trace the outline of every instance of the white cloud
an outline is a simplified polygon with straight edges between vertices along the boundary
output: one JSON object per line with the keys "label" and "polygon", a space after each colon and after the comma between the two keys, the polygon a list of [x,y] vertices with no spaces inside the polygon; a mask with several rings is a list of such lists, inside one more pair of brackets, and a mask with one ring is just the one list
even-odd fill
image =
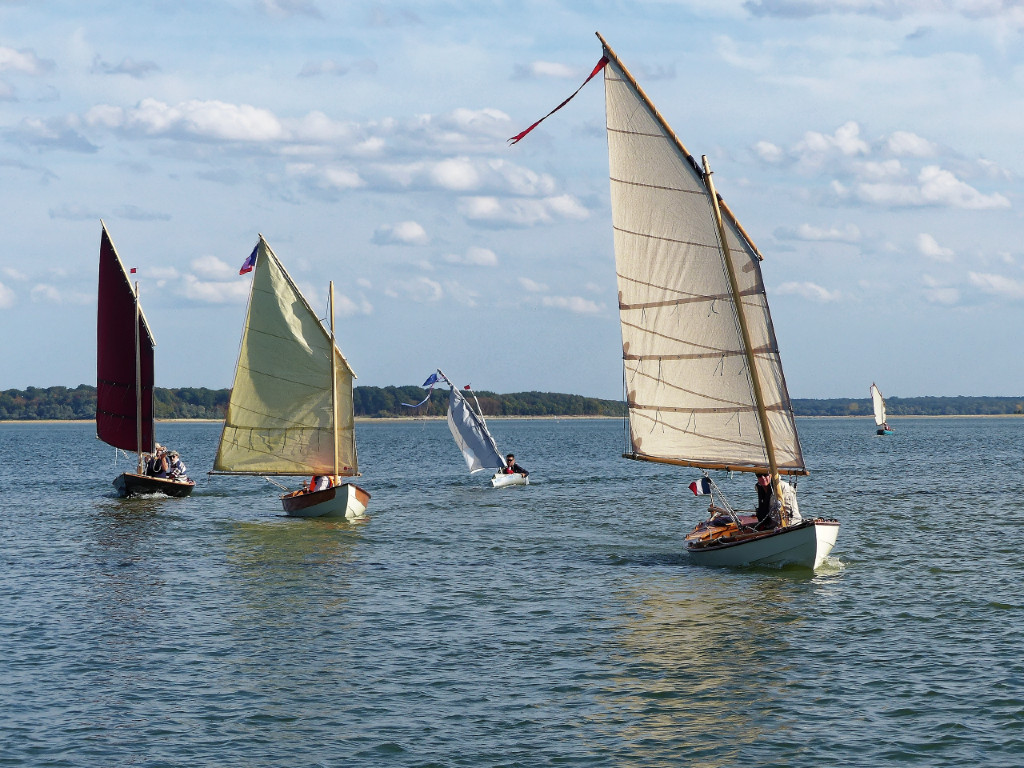
{"label": "white cloud", "polygon": [[563,309],[576,314],[595,314],[601,311],[600,306],[594,301],[577,296],[545,296],[540,300],[543,306],[552,308]]}
{"label": "white cloud", "polygon": [[237,303],[243,303],[247,300],[249,293],[249,281],[245,280],[217,281],[203,281],[191,274],[185,274],[179,292],[183,296],[196,302],[214,304]]}
{"label": "white cloud", "polygon": [[348,190],[363,187],[367,184],[357,171],[351,168],[334,165],[320,165],[312,163],[289,163],[286,167],[286,173],[290,176],[309,183],[313,188],[337,190]]}
{"label": "white cloud", "polygon": [[27,279],[26,275],[18,270],[10,267],[5,267],[2,271],[7,277],[13,280],[23,281]]}
{"label": "white cloud", "polygon": [[812,131],[807,132],[794,149],[794,153],[802,167],[813,169],[821,168],[833,157],[849,158],[868,155],[871,147],[860,137],[860,127],[855,121],[849,121],[836,129],[835,134],[829,135]]}
{"label": "white cloud", "polygon": [[418,303],[426,303],[439,301],[445,294],[440,283],[425,277],[420,277],[412,280],[398,281],[391,287],[385,290],[386,295],[393,298],[405,298]]}
{"label": "white cloud", "polygon": [[454,254],[445,255],[444,260],[448,263],[491,267],[496,266],[500,263],[498,257],[494,252],[489,249],[474,246],[467,249],[466,253],[462,255]]}
{"label": "white cloud", "polygon": [[204,278],[208,280],[229,280],[237,275],[238,269],[233,267],[217,257],[210,255],[206,255],[195,258],[191,261],[190,265],[192,269],[200,278]]}
{"label": "white cloud", "polygon": [[468,220],[485,226],[500,227],[529,227],[553,222],[557,219],[582,220],[589,216],[589,212],[570,194],[539,199],[501,198],[490,196],[461,198],[457,209]]}
{"label": "white cloud", "polygon": [[62,303],[62,298],[60,293],[55,286],[47,284],[37,284],[30,290],[30,296],[33,302],[37,302]]}
{"label": "white cloud", "polygon": [[936,261],[948,263],[954,260],[955,255],[954,250],[940,246],[936,240],[932,235],[925,233],[919,233],[916,239],[916,244],[919,252],[923,255]]}
{"label": "white cloud", "polygon": [[27,50],[18,51],[11,48],[0,46],[0,71],[9,71],[32,75],[42,74],[53,69],[53,61],[39,59],[34,52]]}
{"label": "white cloud", "polygon": [[797,295],[814,302],[821,303],[829,303],[838,301],[842,295],[837,291],[830,291],[812,282],[801,282],[795,281],[783,283],[772,292],[778,295]]}
{"label": "white cloud", "polygon": [[931,206],[980,210],[1008,208],[1011,202],[999,193],[985,195],[956,177],[953,173],[934,165],[927,166],[921,170],[915,183],[905,182],[859,183],[850,188],[836,184],[832,187],[841,196],[851,196],[865,203],[887,206]]}
{"label": "white cloud", "polygon": [[1004,208],[1010,207],[1010,200],[997,193],[986,196],[958,179],[950,172],[935,166],[926,166],[921,172],[919,179],[923,198],[929,203],[973,210]]}
{"label": "white cloud", "polygon": [[539,77],[563,79],[575,79],[580,76],[578,70],[574,68],[561,63],[545,61],[535,61],[525,66],[517,66],[516,72],[518,77],[526,78]]}
{"label": "white cloud", "polygon": [[378,244],[425,245],[430,241],[425,229],[418,223],[410,220],[391,225],[385,225],[378,228],[373,237],[373,242]]}
{"label": "white cloud", "polygon": [[141,100],[137,107],[128,109],[106,105],[96,106],[85,113],[84,120],[87,125],[105,127],[136,135],[207,139],[244,142],[264,142],[284,139],[288,133],[281,121],[271,111],[245,104],[233,104],[216,100],[205,101],[191,100],[172,106],[153,98]]}
{"label": "white cloud", "polygon": [[780,162],[785,159],[785,153],[782,148],[768,141],[758,141],[754,147],[755,152],[759,158],[766,162],[774,164]]}
{"label": "white cloud", "polygon": [[373,313],[373,307],[364,297],[357,300],[351,299],[347,296],[335,293],[335,298],[336,310],[337,314],[343,317],[348,317],[356,315],[368,315]]}
{"label": "white cloud", "polygon": [[855,243],[861,241],[861,233],[857,225],[849,224],[842,226],[820,227],[804,223],[794,229],[786,228],[781,228],[775,231],[775,235],[781,239],[821,242],[838,242]]}
{"label": "white cloud", "polygon": [[889,152],[897,156],[930,157],[937,154],[938,148],[936,144],[911,132],[905,131],[896,131],[887,138],[886,146]]}
{"label": "white cloud", "polygon": [[531,292],[546,292],[548,289],[548,285],[537,282],[529,278],[519,276],[518,281],[523,288]]}
{"label": "white cloud", "polygon": [[925,298],[929,303],[947,306],[951,306],[957,304],[960,299],[960,291],[955,287],[941,283],[930,276],[926,274],[921,277],[925,287],[924,293]]}
{"label": "white cloud", "polygon": [[1016,300],[1024,299],[1024,281],[995,274],[970,272],[968,278],[970,283],[984,292],[993,295]]}
{"label": "white cloud", "polygon": [[15,293],[1,282],[0,283],[0,309],[7,309],[13,307],[16,302],[16,297]]}

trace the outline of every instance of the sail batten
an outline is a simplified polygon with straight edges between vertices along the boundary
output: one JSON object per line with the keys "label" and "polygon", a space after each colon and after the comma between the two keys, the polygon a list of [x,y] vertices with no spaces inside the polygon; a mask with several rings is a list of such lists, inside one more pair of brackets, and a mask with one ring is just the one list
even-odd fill
{"label": "sail batten", "polygon": [[721,200],[697,164],[606,45],[605,94],[613,230],[625,377],[628,383],[629,437],[633,452],[653,461],[751,472],[775,464],[783,474],[806,473],[760,271],[760,254],[729,210],[723,208],[720,231],[714,205]]}
{"label": "sail batten", "polygon": [[[228,411],[213,469],[219,474],[324,475],[338,474],[348,476],[358,475],[352,395],[353,371],[320,320],[265,240],[260,236],[250,296]],[[335,437],[335,402],[337,402],[337,441]],[[332,374],[332,358],[337,370],[336,383]]]}

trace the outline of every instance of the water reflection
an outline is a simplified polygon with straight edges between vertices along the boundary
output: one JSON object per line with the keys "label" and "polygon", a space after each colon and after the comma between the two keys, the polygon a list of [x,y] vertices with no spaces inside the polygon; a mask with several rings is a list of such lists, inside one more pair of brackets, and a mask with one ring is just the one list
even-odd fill
{"label": "water reflection", "polygon": [[614,595],[623,612],[614,661],[620,671],[600,696],[606,712],[599,717],[631,745],[629,765],[670,764],[683,754],[706,768],[735,765],[739,756],[770,733],[773,739],[785,738],[785,734],[795,723],[785,721],[786,680],[797,662],[788,638],[804,624],[798,596],[814,581],[806,572],[738,573],[711,572],[695,578],[692,568],[685,578],[635,582]]}

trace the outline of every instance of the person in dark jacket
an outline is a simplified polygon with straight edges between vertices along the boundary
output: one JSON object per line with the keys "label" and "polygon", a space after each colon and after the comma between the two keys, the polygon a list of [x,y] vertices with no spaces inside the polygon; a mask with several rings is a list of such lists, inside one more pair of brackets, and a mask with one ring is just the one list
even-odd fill
{"label": "person in dark jacket", "polygon": [[523,468],[515,462],[514,454],[509,453],[506,457],[506,464],[502,471],[503,474],[520,474],[527,478],[529,473]]}
{"label": "person in dark jacket", "polygon": [[755,512],[757,519],[756,527],[761,530],[766,530],[774,528],[775,526],[771,510],[771,501],[773,497],[773,492],[770,475],[765,474],[757,476],[756,488],[758,500],[757,506]]}

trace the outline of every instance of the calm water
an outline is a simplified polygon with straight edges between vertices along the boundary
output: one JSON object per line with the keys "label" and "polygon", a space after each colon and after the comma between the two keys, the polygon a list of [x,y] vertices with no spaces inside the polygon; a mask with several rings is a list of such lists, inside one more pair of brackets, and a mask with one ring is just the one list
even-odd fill
{"label": "calm water", "polygon": [[[5,766],[707,766],[1018,766],[1024,763],[1024,496],[1021,491],[1022,419],[897,420],[893,437],[875,437],[870,420],[798,420],[812,475],[800,481],[801,510],[842,520],[838,545],[824,571],[722,571],[691,566],[680,540],[707,504],[685,489],[697,472],[621,460],[618,421],[494,421],[495,438],[531,471],[532,486],[495,491],[467,475],[443,421],[359,424],[358,441],[372,518],[361,524],[280,518],[275,488],[259,478],[208,478],[220,425],[160,424],[157,437],[181,452],[200,485],[189,500],[118,500],[109,483],[128,464],[95,439],[92,425],[0,425],[0,765]],[[750,476],[716,477],[735,501],[755,497]]]}

